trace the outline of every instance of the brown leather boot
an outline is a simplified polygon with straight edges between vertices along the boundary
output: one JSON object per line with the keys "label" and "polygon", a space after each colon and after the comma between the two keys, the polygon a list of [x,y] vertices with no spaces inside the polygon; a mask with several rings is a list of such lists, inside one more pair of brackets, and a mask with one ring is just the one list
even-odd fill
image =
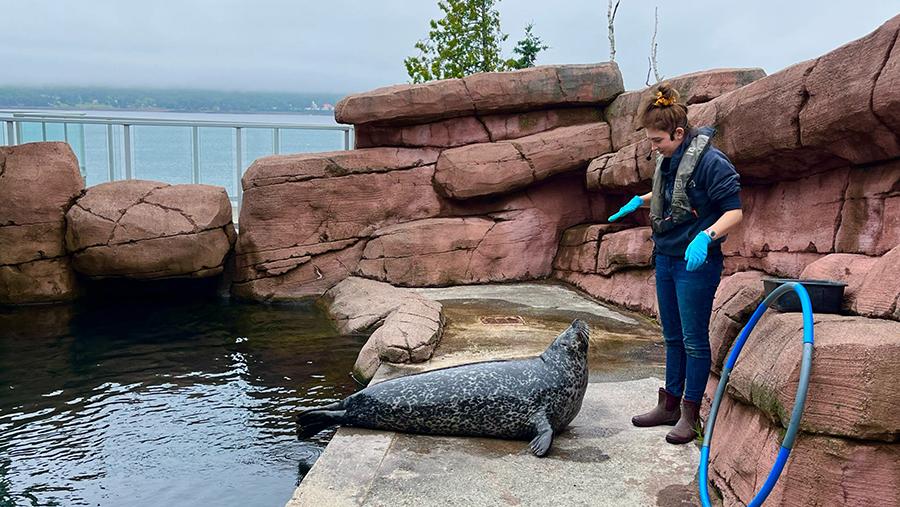
{"label": "brown leather boot", "polygon": [[666,441],[672,444],[685,444],[693,441],[698,435],[700,424],[699,412],[700,406],[699,402],[694,402],[687,400],[683,400],[681,410],[681,416],[676,425],[666,436]]}
{"label": "brown leather boot", "polygon": [[648,427],[664,425],[673,425],[679,420],[681,413],[679,409],[679,397],[674,396],[663,388],[659,388],[658,403],[656,407],[648,412],[640,415],[634,416],[632,420],[633,425],[640,427]]}

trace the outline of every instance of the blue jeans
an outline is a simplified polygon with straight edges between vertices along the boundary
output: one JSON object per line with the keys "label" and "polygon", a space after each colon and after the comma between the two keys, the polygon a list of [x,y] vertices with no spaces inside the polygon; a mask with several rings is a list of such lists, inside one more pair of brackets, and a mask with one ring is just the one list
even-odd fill
{"label": "blue jeans", "polygon": [[656,254],[656,285],[659,315],[666,347],[666,390],[676,396],[684,396],[685,400],[699,402],[705,389],[710,369],[711,360],[708,330],[713,301],[720,279],[723,267],[723,256],[711,254],[699,269],[692,272],[687,271],[685,262],[682,258]]}

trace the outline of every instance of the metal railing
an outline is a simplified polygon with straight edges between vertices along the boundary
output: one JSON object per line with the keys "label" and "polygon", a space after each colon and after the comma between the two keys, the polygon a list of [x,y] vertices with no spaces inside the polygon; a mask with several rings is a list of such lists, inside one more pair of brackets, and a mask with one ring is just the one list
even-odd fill
{"label": "metal railing", "polygon": [[[341,149],[348,150],[353,147],[353,127],[349,125],[323,125],[275,122],[224,121],[210,120],[155,118],[132,116],[103,116],[81,113],[17,111],[0,111],[0,121],[4,128],[0,129],[0,145],[13,145],[36,141],[59,140],[69,143],[79,160],[80,169],[88,184],[87,171],[85,125],[105,126],[105,140],[99,141],[102,136],[95,132],[92,144],[105,144],[106,181],[112,181],[135,178],[135,131],[144,127],[179,127],[190,130],[190,183],[204,183],[201,173],[201,129],[231,129],[232,169],[231,182],[224,187],[232,186],[231,198],[236,222],[242,198],[241,179],[246,168],[252,160],[245,160],[245,150],[249,141],[244,137],[245,132],[271,131],[271,148],[261,151],[257,146],[255,158],[259,156],[282,153],[285,133],[296,131],[313,131],[342,133]],[[168,181],[157,174],[147,178],[170,183],[178,183],[181,181]],[[48,134],[48,128],[60,127],[63,131]],[[324,149],[298,150],[291,151],[329,151],[327,145]],[[35,129],[40,125],[39,134]]]}

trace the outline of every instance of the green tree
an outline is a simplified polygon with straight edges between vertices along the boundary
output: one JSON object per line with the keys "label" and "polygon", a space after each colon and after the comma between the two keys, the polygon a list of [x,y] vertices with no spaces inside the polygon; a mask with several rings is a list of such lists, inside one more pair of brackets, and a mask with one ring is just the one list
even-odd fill
{"label": "green tree", "polygon": [[513,69],[522,69],[534,66],[538,53],[549,48],[539,37],[532,32],[533,28],[533,23],[529,23],[525,29],[525,38],[519,41],[513,51],[519,57],[508,60],[507,66]]}
{"label": "green tree", "polygon": [[438,7],[445,13],[442,19],[430,21],[430,29],[427,40],[417,42],[414,47],[419,50],[420,55],[406,58],[404,62],[412,82],[419,83],[437,79],[457,78],[479,72],[503,71],[512,68],[522,68],[533,65],[537,53],[546,48],[538,37],[531,34],[531,24],[526,30],[526,39],[518,43],[514,52],[521,57],[517,59],[504,59],[501,55],[501,45],[509,37],[500,30],[500,15],[495,6],[499,0],[439,0]]}

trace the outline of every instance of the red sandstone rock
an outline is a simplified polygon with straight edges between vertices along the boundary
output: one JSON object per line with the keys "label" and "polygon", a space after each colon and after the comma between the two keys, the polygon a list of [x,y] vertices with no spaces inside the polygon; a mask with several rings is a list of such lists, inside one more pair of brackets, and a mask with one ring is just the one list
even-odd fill
{"label": "red sandstone rock", "polygon": [[650,266],[653,244],[651,238],[652,230],[648,227],[640,227],[604,235],[600,242],[597,260],[597,272],[607,276],[616,271],[637,267],[646,267]]}
{"label": "red sandstone rock", "polygon": [[354,374],[357,379],[367,383],[372,378],[383,361],[398,362],[421,362],[430,358],[441,335],[443,326],[442,305],[417,293],[393,287],[387,284],[350,276],[325,292],[320,300],[330,315],[336,322],[339,332],[346,334],[361,332],[376,328],[361,350],[354,367]]}
{"label": "red sandstone rock", "polygon": [[475,113],[475,107],[462,79],[449,79],[420,84],[395,85],[376,89],[365,93],[347,96],[337,103],[335,110],[335,118],[338,123],[361,124],[373,122],[394,123],[420,123],[450,117],[471,115]]}
{"label": "red sandstone rock", "polygon": [[723,274],[728,275],[743,271],[754,270],[762,271],[771,276],[787,278],[799,278],[802,271],[810,264],[823,258],[826,254],[795,252],[755,252],[753,257],[745,257],[737,255],[729,255],[725,257]]}
{"label": "red sandstone rock", "polygon": [[[362,276],[388,281],[393,284],[404,285],[451,285],[455,283],[472,283],[474,276],[470,270],[475,251],[497,223],[488,218],[472,217],[468,218],[439,218],[419,220],[396,225],[377,231],[367,245],[359,265],[359,271]],[[483,272],[480,266],[476,266],[475,273],[479,274]]]}
{"label": "red sandstone rock", "polygon": [[568,108],[525,112],[521,113],[489,115],[482,117],[473,116],[447,119],[425,124],[405,126],[371,125],[359,125],[355,131],[357,149],[378,146],[432,147],[449,148],[470,144],[512,139],[518,138],[564,126],[591,123],[602,121],[602,111],[598,108]]}
{"label": "red sandstone rock", "polygon": [[258,187],[287,183],[301,182],[316,179],[385,172],[420,167],[435,164],[439,151],[434,149],[372,148],[367,149],[318,153],[305,153],[289,155],[274,155],[257,159],[247,170],[242,179],[242,187],[245,191]]}
{"label": "red sandstone rock", "polygon": [[75,280],[64,246],[65,222],[64,215],[71,203],[85,188],[75,156],[67,144],[59,142],[33,143],[10,147],[0,147],[0,304],[42,303],[69,300],[74,296]]}
{"label": "red sandstone rock", "polygon": [[[665,79],[680,92],[682,102],[688,105],[707,102],[723,94],[744,86],[765,76],[765,72],[758,68],[747,68],[745,69],[715,69],[697,72]],[[610,124],[613,148],[619,150],[644,138],[644,134],[635,122],[637,110],[642,94],[647,93],[647,88],[641,90],[631,91],[619,95],[606,109],[607,120]]]}
{"label": "red sandstone rock", "polygon": [[[759,253],[783,251],[789,252],[832,253],[837,225],[839,220],[844,189],[848,181],[849,173],[846,169],[816,175],[796,181],[788,181],[766,186],[754,186],[742,189],[741,195],[744,220],[729,236],[723,247],[724,253],[751,257]],[[802,224],[803,233],[798,235],[798,226]]]}
{"label": "red sandstone rock", "polygon": [[[801,432],[795,441],[794,448],[777,484],[766,501],[766,506],[854,505],[867,506],[900,504],[900,446],[834,437],[809,435]],[[724,494],[724,506],[747,505],[765,481],[779,449],[784,429],[771,423],[761,412],[750,406],[739,403],[726,396],[720,407],[710,451],[710,480]],[[711,396],[716,383],[710,382],[706,395]]]}
{"label": "red sandstone rock", "polygon": [[878,260],[878,258],[855,254],[839,254],[829,254],[806,266],[798,278],[806,279],[842,281],[848,284],[844,291],[843,309],[850,310],[855,306],[856,298],[866,276]]}
{"label": "red sandstone rock", "polygon": [[336,105],[335,116],[339,123],[361,124],[372,123],[398,125],[430,122],[441,119],[478,114],[548,108],[566,105],[600,105],[608,103],[623,90],[622,77],[615,62],[584,65],[541,66],[510,72],[495,72],[474,74],[461,79],[440,80],[422,84],[392,86],[346,97]]}
{"label": "red sandstone rock", "polygon": [[[437,286],[537,278],[549,274],[556,247],[557,227],[542,226],[551,220],[537,208],[492,214],[491,219],[479,218],[450,218],[423,220],[401,224],[377,232],[367,248],[359,267],[361,275],[387,281],[393,284],[412,286]],[[520,255],[527,250],[530,255]]]}
{"label": "red sandstone rock", "polygon": [[[243,267],[238,267],[235,281],[232,285],[232,294],[243,299],[270,301],[291,301],[302,298],[319,296],[342,280],[350,276],[361,258],[365,242],[348,240],[319,245],[311,245],[302,249],[308,251],[313,249],[316,253],[302,255],[292,252],[293,248],[285,248],[268,252],[254,252],[237,259],[239,263],[243,263]],[[258,259],[274,259],[261,262],[253,262]]]}
{"label": "red sandstone rock", "polygon": [[421,147],[434,147],[447,148],[491,141],[490,135],[482,121],[472,115],[467,117],[453,118],[425,124],[405,126],[371,125],[360,125],[355,129],[356,149],[384,146]]}
{"label": "red sandstone rock", "polygon": [[[803,431],[863,439],[894,441],[900,438],[900,391],[896,390],[897,375],[900,370],[900,323],[886,320],[824,314],[815,314],[815,348],[807,400],[801,425]],[[733,370],[729,384],[733,395],[756,406],[786,427],[790,419],[800,373],[803,323],[801,313],[780,313],[770,310],[760,321],[748,339]]]}
{"label": "red sandstone rock", "polygon": [[[874,99],[873,93],[876,81],[887,70],[886,82],[900,78],[896,64],[885,70],[889,54],[895,43],[900,25],[900,16],[895,16],[869,35],[844,45],[818,59],[805,78],[805,92],[809,98],[799,113],[800,138],[804,146],[815,146],[855,164],[860,164],[900,157],[900,137],[896,128],[892,128],[876,115],[872,108]],[[897,95],[896,88],[889,91],[882,86],[881,93]]]}
{"label": "red sandstone rock", "polygon": [[[896,92],[900,87],[900,48],[895,41],[890,54],[882,66],[872,93],[872,108],[875,115],[884,127],[895,132],[900,132],[900,97]],[[889,22],[896,23],[898,18],[896,17]]]}
{"label": "red sandstone rock", "polygon": [[600,239],[604,234],[616,232],[624,229],[628,226],[618,224],[586,224],[567,229],[564,233],[552,267],[557,270],[572,271],[587,273],[596,273],[598,253],[600,245]]}
{"label": "red sandstone rock", "polygon": [[649,161],[646,156],[651,153],[650,140],[644,139],[624,147],[615,153],[602,168],[602,173],[599,178],[599,185],[592,186],[590,180],[588,186],[592,189],[611,189],[619,192],[623,191],[632,194],[644,194],[652,189],[652,178],[655,171],[656,157],[652,156]]}
{"label": "red sandstone rock", "polygon": [[586,187],[590,190],[600,190],[602,187],[601,178],[603,172],[609,163],[616,155],[616,153],[607,153],[596,158],[590,162],[586,170]]}
{"label": "red sandstone rock", "polygon": [[438,159],[435,172],[435,185],[442,194],[457,199],[463,199],[512,191],[562,172],[579,169],[587,165],[589,161],[609,150],[608,127],[604,122],[587,125],[564,127],[515,140],[471,145],[444,151]]}
{"label": "red sandstone rock", "polygon": [[225,258],[234,243],[231,204],[223,188],[204,185],[169,185],[152,181],[128,180],[103,184],[89,188],[67,213],[66,247],[71,252],[75,269],[86,276],[95,278],[118,277],[141,279],[212,276],[223,272]]}
{"label": "red sandstone rock", "polygon": [[[544,276],[548,273],[557,247],[557,239],[562,230],[590,219],[592,212],[590,199],[579,183],[583,177],[576,174],[561,175],[500,198],[447,201],[440,198],[431,185],[431,168],[425,167],[380,174],[362,174],[253,188],[246,193],[242,214],[234,294],[253,299],[289,299],[318,295],[357,270],[368,238],[380,229],[409,222],[412,229],[428,223],[422,219],[461,216],[491,220],[498,224],[473,253],[469,280],[495,281],[523,279]],[[433,265],[434,253],[430,246],[442,233],[428,239],[408,234],[375,240],[361,271],[384,280],[411,285],[433,285],[442,270],[449,270],[454,264]],[[381,258],[375,245],[390,242],[392,248],[406,248],[404,255],[393,259]],[[459,251],[446,254],[451,257],[467,254]],[[529,259],[519,258],[527,248]],[[597,204],[598,212],[605,213],[606,208]],[[434,271],[424,270],[422,266],[434,267]],[[382,269],[382,259],[389,268]],[[278,205],[290,201],[291,206]],[[322,272],[316,275],[315,266]]]}
{"label": "red sandstone rock", "polygon": [[[283,260],[306,254],[290,250],[312,248],[318,244],[365,238],[379,228],[406,220],[418,219],[439,215],[441,204],[432,187],[433,165],[383,173],[359,174],[247,188],[245,192],[240,220],[241,230],[237,246],[238,276],[242,281],[256,278],[261,274],[244,270],[239,267]],[[296,165],[298,172],[302,171],[304,164]],[[346,270],[355,270],[355,263]]]}
{"label": "red sandstone rock", "polygon": [[565,126],[599,123],[603,121],[602,109],[594,107],[541,110],[512,114],[490,115],[481,118],[490,135],[490,140],[495,141],[519,138]]}
{"label": "red sandstone rock", "polygon": [[900,245],[885,254],[872,263],[862,280],[853,303],[852,310],[861,315],[900,320],[900,269]]}
{"label": "red sandstone rock", "polygon": [[747,271],[733,274],[722,279],[716,293],[709,328],[709,336],[713,371],[720,372],[736,338],[749,318],[763,298],[764,294],[762,279],[766,275],[758,271]]}
{"label": "red sandstone rock", "polygon": [[850,171],[849,182],[845,192],[841,214],[840,223],[835,240],[835,249],[840,252],[859,253],[871,255],[880,255],[900,244],[900,161],[895,160],[878,166],[854,169]]}

